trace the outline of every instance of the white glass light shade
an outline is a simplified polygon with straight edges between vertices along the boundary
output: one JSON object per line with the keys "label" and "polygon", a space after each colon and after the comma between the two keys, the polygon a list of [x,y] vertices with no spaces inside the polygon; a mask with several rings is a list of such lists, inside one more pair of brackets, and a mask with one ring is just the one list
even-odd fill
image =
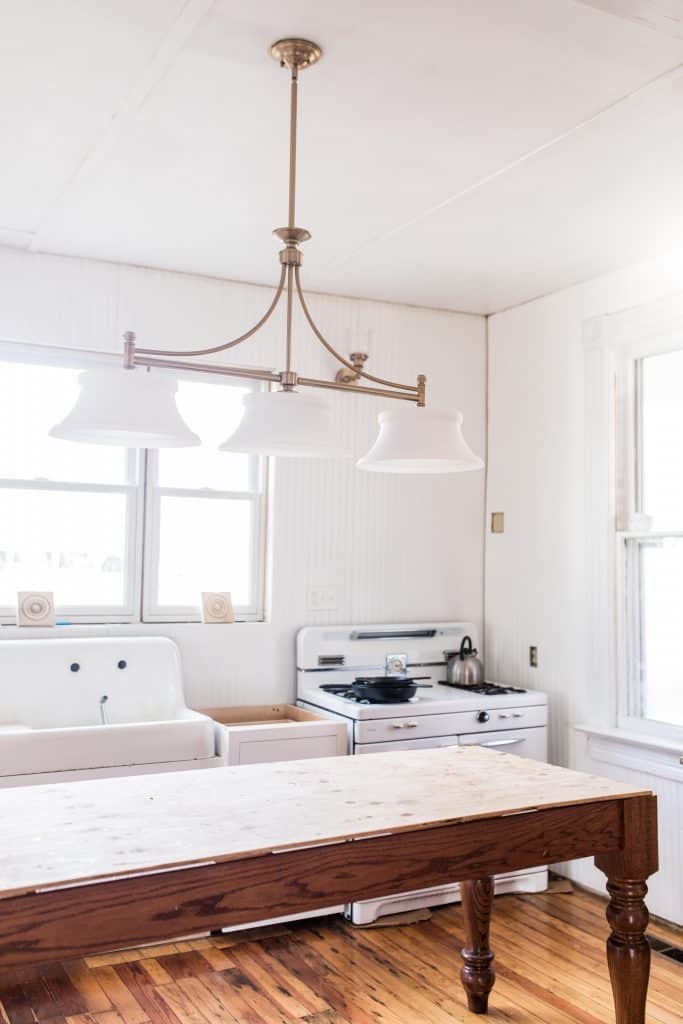
{"label": "white glass light shade", "polygon": [[234,433],[220,446],[220,450],[280,456],[341,457],[351,454],[344,448],[337,434],[329,405],[315,396],[295,391],[279,391],[270,392],[251,392],[243,397],[244,414]]}
{"label": "white glass light shade", "polygon": [[200,438],[189,429],[180,416],[176,404],[177,381],[171,376],[161,373],[150,373],[140,369],[88,369],[79,375],[80,392],[74,407],[64,420],[49,431],[50,435],[61,439],[90,443],[138,448],[188,447],[201,444]]}
{"label": "white glass light shade", "polygon": [[371,449],[356,464],[363,470],[378,472],[414,474],[442,474],[481,469],[485,463],[472,452],[464,440],[461,429],[463,418],[460,412],[453,414],[431,412],[421,408],[413,407],[381,411],[378,416],[380,428],[378,437]]}

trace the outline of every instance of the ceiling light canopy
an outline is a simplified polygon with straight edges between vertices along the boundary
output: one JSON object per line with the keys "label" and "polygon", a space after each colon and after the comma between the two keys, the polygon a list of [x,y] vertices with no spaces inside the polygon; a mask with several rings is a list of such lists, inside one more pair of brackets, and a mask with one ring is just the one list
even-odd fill
{"label": "ceiling light canopy", "polygon": [[[295,226],[298,72],[316,63],[322,57],[321,47],[309,41],[297,38],[280,40],[271,46],[270,55],[290,71],[290,143],[288,224],[273,231],[283,246],[279,252],[280,276],[271,303],[259,321],[239,337],[214,347],[185,351],[137,348],[133,332],[124,334],[124,369],[88,371],[81,375],[81,391],[74,410],[50,433],[69,440],[134,447],[182,447],[201,443],[181,419],[175,401],[176,384],[167,374],[140,372],[139,367],[222,375],[267,382],[278,389],[245,396],[243,418],[234,433],[220,446],[221,450],[276,455],[329,457],[347,454],[335,431],[331,410],[324,401],[307,393],[312,388],[349,391],[411,403],[415,408],[396,409],[379,414],[380,434],[373,448],[357,463],[361,468],[378,472],[423,473],[447,473],[480,468],[484,463],[468,449],[461,432],[462,415],[436,415],[426,412],[426,376],[418,375],[415,384],[400,383],[367,373],[362,360],[347,361],[322,334],[309,311],[301,282],[302,244],[311,237],[306,229]],[[188,360],[219,354],[246,341],[262,328],[285,298],[285,340],[284,369],[278,372]],[[292,350],[293,303],[297,302],[315,338],[343,368],[334,381],[303,377],[293,369]]]}

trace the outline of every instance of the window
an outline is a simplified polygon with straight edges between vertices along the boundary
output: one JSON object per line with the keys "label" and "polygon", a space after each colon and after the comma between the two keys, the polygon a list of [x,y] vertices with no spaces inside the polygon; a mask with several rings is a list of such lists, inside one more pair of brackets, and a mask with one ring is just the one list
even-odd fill
{"label": "window", "polygon": [[619,569],[622,579],[625,652],[622,724],[672,734],[683,729],[683,354],[683,349],[631,356],[625,370],[632,383],[623,393],[630,396],[623,424],[626,432],[625,513],[619,538]]}
{"label": "window", "polygon": [[179,381],[178,403],[183,416],[202,440],[201,448],[139,452],[120,448],[70,443],[49,437],[49,428],[65,416],[76,398],[78,372],[89,363],[111,359],[10,344],[0,345],[0,621],[15,622],[17,590],[54,590],[58,621],[199,620],[201,590],[229,590],[238,619],[261,619],[263,610],[265,482],[263,459],[215,450],[239,419],[242,396],[250,385],[199,381],[195,375]]}
{"label": "window", "polygon": [[185,421],[202,439],[202,448],[168,449],[147,453],[147,502],[145,618],[152,620],[172,617],[189,618],[202,590],[229,590],[241,617],[257,618],[262,605],[263,493],[263,461],[253,456],[218,451],[218,446],[237,425],[241,412],[241,399],[248,387],[183,380],[179,381],[178,406]]}

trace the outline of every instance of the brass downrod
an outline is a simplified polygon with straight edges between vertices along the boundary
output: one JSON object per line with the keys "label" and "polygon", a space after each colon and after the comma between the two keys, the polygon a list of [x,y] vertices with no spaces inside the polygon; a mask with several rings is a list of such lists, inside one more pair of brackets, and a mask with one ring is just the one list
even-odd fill
{"label": "brass downrod", "polygon": [[290,143],[289,166],[289,192],[288,225],[289,229],[295,227],[296,172],[297,138],[298,79],[298,67],[294,64],[291,69],[290,102]]}

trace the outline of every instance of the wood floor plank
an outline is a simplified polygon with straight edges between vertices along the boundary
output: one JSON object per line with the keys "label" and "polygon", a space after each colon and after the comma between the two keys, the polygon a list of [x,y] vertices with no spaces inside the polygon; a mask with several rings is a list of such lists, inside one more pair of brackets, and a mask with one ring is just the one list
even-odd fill
{"label": "wood floor plank", "polygon": [[211,971],[211,967],[201,953],[190,949],[191,950],[155,958],[157,966],[167,973],[170,978],[177,981],[183,978],[192,977]]}
{"label": "wood floor plank", "polygon": [[[371,979],[357,977],[349,971],[335,969],[309,943],[309,933],[303,931],[295,933],[295,940],[299,945],[301,955],[320,975],[331,983],[338,992],[344,993],[348,1009],[347,1016],[357,1024],[404,1024],[385,1004],[383,993]],[[338,1009],[332,997],[332,993],[325,991],[325,998],[334,1008]]]}
{"label": "wood floor plank", "polygon": [[242,988],[234,984],[235,976],[227,972],[218,972],[209,978],[205,977],[201,980],[211,993],[221,1004],[230,1018],[234,1018],[240,1024],[268,1024],[255,1007],[246,999]]}
{"label": "wood floor plank", "polygon": [[339,971],[346,971],[349,978],[361,985],[371,983],[385,1006],[400,1019],[408,1007],[421,1020],[429,1019],[432,1024],[452,1024],[453,1012],[461,1009],[454,997],[441,993],[432,993],[431,998],[427,998],[419,985],[407,981],[398,970],[382,957],[369,955],[367,949],[359,948],[357,941],[348,929],[336,928],[332,937],[327,933],[312,931],[310,941],[320,954],[322,959]]}
{"label": "wood floor plank", "polygon": [[237,966],[286,1013],[295,1018],[304,1018],[330,1009],[329,1005],[317,995],[314,989],[308,987],[293,975],[287,975],[279,963],[257,944],[250,943],[234,947],[231,954]]}
{"label": "wood floor plank", "polygon": [[172,1012],[175,1018],[182,1024],[206,1024],[206,1019],[190,997],[185,992],[176,981],[156,988],[156,990],[161,1000]]}
{"label": "wood floor plank", "polygon": [[88,1013],[98,1013],[110,1011],[113,1007],[108,997],[97,981],[92,972],[88,969],[83,960],[69,961],[64,964],[64,968],[72,983],[82,996]]}
{"label": "wood floor plank", "polygon": [[114,1006],[115,1011],[119,1014],[125,1024],[146,1024],[149,1018],[138,1002],[112,966],[97,967],[94,973],[101,987]]}
{"label": "wood floor plank", "polygon": [[[149,1019],[157,1024],[179,1024],[178,1020],[165,1002],[159,998],[156,984],[151,978],[147,966],[150,961],[138,961],[115,966],[117,974]],[[166,972],[161,971],[168,984],[172,984],[172,980]]]}
{"label": "wood floor plank", "polygon": [[[437,908],[429,921],[380,929],[355,929],[337,916],[135,949],[70,962],[45,970],[29,968],[0,975],[0,1024],[426,1024],[476,1024],[483,1019],[468,1012],[459,979],[460,953],[464,932],[461,906]],[[495,901],[492,924],[492,945],[496,953],[497,979],[488,1016],[489,1024],[614,1024],[613,1008],[604,951],[607,930],[604,901],[580,890],[572,894],[531,894],[502,896]],[[654,955],[648,1006],[648,1024],[682,1024],[683,964]],[[656,923],[650,933],[680,940],[678,931]]]}
{"label": "wood floor plank", "polygon": [[305,945],[294,932],[293,940],[280,939],[266,940],[265,945],[288,973],[295,976],[317,993],[338,1017],[345,1020],[352,1020],[354,1024],[376,1024],[377,1018],[356,1000],[356,993],[351,993],[344,977],[336,972],[329,970],[316,954]]}

